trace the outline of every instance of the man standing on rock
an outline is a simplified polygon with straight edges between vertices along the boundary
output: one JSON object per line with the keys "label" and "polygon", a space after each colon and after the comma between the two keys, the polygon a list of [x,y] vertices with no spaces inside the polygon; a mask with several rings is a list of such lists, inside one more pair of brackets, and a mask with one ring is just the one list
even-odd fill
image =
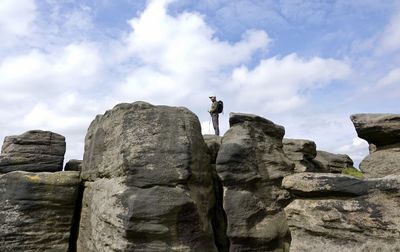
{"label": "man standing on rock", "polygon": [[215,135],[219,136],[219,120],[218,107],[218,103],[216,99],[216,96],[209,96],[209,97],[211,100],[212,104],[210,109],[208,112],[210,113],[212,120],[213,126],[215,131]]}

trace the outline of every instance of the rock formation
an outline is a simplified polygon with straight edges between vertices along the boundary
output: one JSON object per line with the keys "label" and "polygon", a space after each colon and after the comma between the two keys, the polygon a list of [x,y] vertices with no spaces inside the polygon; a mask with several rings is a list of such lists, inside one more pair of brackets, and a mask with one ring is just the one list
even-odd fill
{"label": "rock formation", "polygon": [[360,180],[346,175],[332,174],[302,173],[289,176],[283,180],[283,187],[295,194],[298,198],[285,208],[286,215],[292,238],[290,251],[305,251],[309,252],[330,251],[356,252],[367,251],[400,251],[400,245],[400,203],[399,199],[400,185],[400,176],[390,176],[379,179]]}
{"label": "rock formation", "polygon": [[350,116],[359,137],[365,139],[370,145],[370,153],[360,164],[360,169],[364,174],[365,177],[383,177],[392,174],[400,174],[400,114],[357,114]]}
{"label": "rock formation", "polygon": [[81,171],[82,167],[82,160],[70,159],[72,160],[69,160],[66,164],[64,168],[64,171]]}
{"label": "rock formation", "polygon": [[9,136],[5,138],[0,157],[0,173],[5,173],[13,171],[45,172],[54,172],[62,170],[66,144],[63,136],[49,131],[33,130],[20,135],[14,136]]}
{"label": "rock formation", "polygon": [[322,151],[318,150],[315,158],[313,161],[318,170],[321,171],[333,173],[341,173],[343,169],[348,168],[352,168],[354,163],[353,162],[349,156],[345,154],[336,154],[324,151]]}
{"label": "rock formation", "polygon": [[282,251],[289,245],[289,235],[285,217],[282,210],[290,201],[289,193],[281,188],[281,181],[283,177],[293,172],[294,164],[287,159],[282,149],[282,140],[284,133],[284,128],[264,118],[253,115],[246,114],[230,113],[230,128],[223,137],[222,142],[217,158],[217,172],[221,179],[224,191],[223,200],[223,206],[227,216],[227,234],[230,241],[230,251]]}
{"label": "rock formation", "polygon": [[294,172],[312,172],[317,171],[317,167],[313,161],[317,154],[315,142],[309,140],[299,139],[289,139],[285,138],[283,141],[283,149],[287,157],[295,163],[295,167]]}
{"label": "rock formation", "polygon": [[155,106],[142,102],[137,102],[130,104],[120,104],[104,114],[96,117],[89,127],[85,142],[85,149],[81,177],[86,181],[85,185],[77,251],[217,251],[217,244],[214,239],[213,224],[215,204],[215,193],[210,159],[206,145],[201,134],[200,124],[197,117],[186,108],[178,107]]}
{"label": "rock formation", "polygon": [[276,252],[321,251],[400,251],[400,165],[400,116],[391,114],[358,114],[351,117],[359,136],[370,143],[370,153],[360,164],[369,179],[361,179],[336,173],[354,165],[347,155],[316,151],[315,142],[298,139],[283,139],[285,128],[257,115],[230,113],[230,128],[223,137],[207,135],[202,136],[198,118],[186,108],[178,107],[156,106],[143,102],[137,102],[130,104],[120,104],[94,119],[87,131],[83,161],[70,159],[61,173],[65,149],[65,140],[63,136],[47,131],[29,131],[19,136],[6,136],[0,157],[0,251],[121,251],[205,251],[209,252],[272,251]]}
{"label": "rock formation", "polygon": [[0,175],[0,251],[22,251],[27,252],[32,251],[71,251],[69,248],[70,236],[74,238],[74,216],[77,199],[80,180],[79,173],[75,171],[50,173],[45,172],[37,173],[18,171]]}

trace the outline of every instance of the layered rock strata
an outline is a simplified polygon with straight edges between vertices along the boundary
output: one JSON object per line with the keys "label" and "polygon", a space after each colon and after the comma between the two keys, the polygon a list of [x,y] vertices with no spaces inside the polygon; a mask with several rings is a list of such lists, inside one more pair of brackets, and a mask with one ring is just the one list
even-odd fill
{"label": "layered rock strata", "polygon": [[289,193],[281,187],[281,181],[283,177],[293,172],[294,164],[284,155],[282,141],[284,133],[284,128],[264,118],[248,114],[230,113],[230,128],[223,137],[222,142],[217,158],[217,171],[222,183],[224,192],[223,205],[227,218],[227,234],[230,241],[230,251],[284,251],[288,247],[289,235],[283,209],[290,201]]}
{"label": "layered rock strata", "polygon": [[[85,150],[81,176],[86,181],[85,186],[78,242],[78,251],[217,251],[213,228],[213,220],[215,212],[215,192],[213,184],[213,175],[207,148],[202,136],[198,118],[186,108],[178,107],[156,106],[142,102],[137,102],[130,104],[120,104],[104,114],[97,116],[90,126],[85,141]],[[227,248],[217,248],[225,252]]]}
{"label": "layered rock strata", "polygon": [[79,173],[74,171],[66,172],[47,173],[47,172],[36,173],[17,171],[0,175],[0,251],[23,251],[27,252],[34,251],[72,251],[69,246],[70,238],[74,244],[74,230],[75,208],[78,198],[79,183],[80,183]]}
{"label": "layered rock strata", "polygon": [[286,207],[285,211],[292,239],[290,251],[297,251],[318,252],[323,250],[328,251],[358,252],[365,251],[400,251],[400,214],[398,210],[400,206],[399,196],[400,188],[400,176],[390,176],[378,179],[361,180],[344,175],[335,174],[299,173],[285,178],[282,183],[284,188],[288,189],[298,198]]}
{"label": "layered rock strata", "polygon": [[318,168],[313,161],[317,154],[315,142],[309,140],[301,139],[289,139],[285,138],[283,141],[283,149],[287,157],[292,160],[295,164],[294,172],[311,172],[318,171],[317,168]]}
{"label": "layered rock strata", "polygon": [[400,114],[356,114],[351,116],[352,121],[359,137],[365,139],[370,145],[370,154],[365,158],[364,158],[360,164],[360,169],[364,174],[364,176],[372,178],[377,177],[377,178],[386,176],[392,174],[400,175]]}
{"label": "layered rock strata", "polygon": [[49,131],[33,130],[20,135],[12,136],[8,136],[5,138],[0,157],[0,173],[5,173],[13,171],[45,172],[54,172],[62,170],[66,145],[64,136]]}

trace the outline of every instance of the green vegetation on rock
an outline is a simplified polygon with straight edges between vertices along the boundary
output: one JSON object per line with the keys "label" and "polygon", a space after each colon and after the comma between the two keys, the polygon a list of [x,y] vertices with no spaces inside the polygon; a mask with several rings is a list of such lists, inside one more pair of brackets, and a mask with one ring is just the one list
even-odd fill
{"label": "green vegetation on rock", "polygon": [[358,178],[363,178],[363,173],[359,170],[353,167],[350,167],[346,168],[342,170],[342,174],[348,175]]}

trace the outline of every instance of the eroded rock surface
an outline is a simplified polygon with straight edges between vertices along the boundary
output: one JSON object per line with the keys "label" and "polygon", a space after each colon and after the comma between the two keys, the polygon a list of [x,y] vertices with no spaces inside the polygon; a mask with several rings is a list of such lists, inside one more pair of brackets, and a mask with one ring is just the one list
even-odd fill
{"label": "eroded rock surface", "polygon": [[41,173],[35,173],[18,171],[0,175],[0,251],[69,251],[69,244],[70,234],[74,235],[73,223],[78,194],[80,180],[79,173],[75,171],[50,173],[45,172]]}
{"label": "eroded rock surface", "polygon": [[64,136],[49,131],[33,130],[20,135],[5,137],[4,143],[2,147],[2,151],[0,157],[0,173],[5,173],[13,171],[46,172],[54,172],[62,170],[66,145]]}
{"label": "eroded rock surface", "polygon": [[313,161],[317,154],[315,142],[309,140],[301,139],[289,139],[285,138],[283,141],[283,149],[288,158],[292,160],[295,164],[294,172],[309,172],[318,171],[317,168],[318,168]]}
{"label": "eroded rock surface", "polygon": [[297,174],[286,177],[283,183],[285,187],[300,197],[287,206],[285,210],[292,239],[290,251],[343,251],[347,252],[354,251],[358,252],[365,251],[400,251],[400,214],[398,210],[400,206],[400,176],[390,176],[378,179],[361,180],[343,175],[327,174],[314,174]]}
{"label": "eroded rock surface", "polygon": [[78,251],[217,251],[212,224],[215,202],[215,195],[211,164],[206,145],[201,134],[200,124],[197,117],[186,108],[178,107],[156,106],[142,102],[137,102],[130,104],[120,104],[95,119],[89,127],[85,142],[85,150],[81,177],[86,180],[78,245]]}
{"label": "eroded rock surface", "polygon": [[64,171],[81,171],[82,167],[82,160],[70,159],[72,160],[70,160],[65,164]]}
{"label": "eroded rock surface", "polygon": [[354,164],[353,161],[348,155],[344,154],[336,154],[324,151],[317,150],[317,155],[313,161],[319,171],[322,171],[334,173],[341,173],[343,169],[348,168],[352,168]]}
{"label": "eroded rock surface", "polygon": [[262,117],[246,114],[230,113],[230,128],[223,137],[217,160],[217,171],[222,181],[224,192],[223,204],[227,218],[227,234],[230,241],[230,251],[284,251],[288,245],[288,231],[285,217],[282,210],[288,203],[290,199],[288,192],[281,188],[281,181],[284,176],[293,173],[294,165],[285,155],[282,149],[282,140],[284,133],[284,128]]}
{"label": "eroded rock surface", "polygon": [[365,177],[374,178],[382,177],[393,174],[400,175],[400,114],[358,114],[350,116],[359,137],[365,139],[370,145],[370,153],[360,164],[360,170],[363,172]]}
{"label": "eroded rock surface", "polygon": [[350,117],[360,138],[365,139],[368,143],[376,145],[377,147],[394,144],[396,143],[400,143],[400,114],[382,114],[355,114]]}

